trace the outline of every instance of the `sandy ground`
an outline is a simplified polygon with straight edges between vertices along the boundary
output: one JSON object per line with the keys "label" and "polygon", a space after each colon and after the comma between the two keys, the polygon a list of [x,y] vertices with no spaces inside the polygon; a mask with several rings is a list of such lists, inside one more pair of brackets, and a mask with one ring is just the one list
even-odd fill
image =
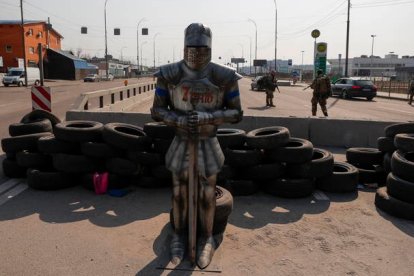
{"label": "sandy ground", "polygon": [[[376,209],[374,203],[375,189],[363,189],[354,194],[340,195],[326,193],[326,200],[316,196],[300,199],[284,199],[261,193],[251,196],[234,198],[234,208],[220,246],[208,271],[173,271],[158,268],[168,266],[168,242],[172,230],[169,225],[170,189],[153,190],[133,188],[128,195],[122,198],[95,195],[80,186],[66,190],[45,192],[29,189],[0,206],[0,275],[211,275],[300,275],[413,275],[414,267],[414,222],[394,218]],[[336,155],[337,161],[344,157]]]}

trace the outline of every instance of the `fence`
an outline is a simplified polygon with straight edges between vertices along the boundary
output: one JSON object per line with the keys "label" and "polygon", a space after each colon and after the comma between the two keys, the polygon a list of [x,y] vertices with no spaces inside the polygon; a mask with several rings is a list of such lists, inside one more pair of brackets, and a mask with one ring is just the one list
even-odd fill
{"label": "fence", "polygon": [[373,82],[377,87],[378,91],[388,92],[393,93],[407,94],[409,85],[409,81],[405,81],[387,80],[388,81],[375,79],[374,78]]}
{"label": "fence", "polygon": [[78,110],[82,110],[101,109],[109,105],[114,105],[114,104],[131,98],[155,89],[155,82],[148,82],[150,83],[137,84],[126,86],[105,90],[100,90],[81,94],[74,104],[72,109]]}

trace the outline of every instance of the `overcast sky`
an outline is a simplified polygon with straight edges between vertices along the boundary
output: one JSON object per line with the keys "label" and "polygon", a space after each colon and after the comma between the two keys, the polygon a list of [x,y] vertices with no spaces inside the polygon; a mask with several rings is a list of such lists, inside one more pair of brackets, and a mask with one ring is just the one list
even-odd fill
{"label": "overcast sky", "polygon": [[[136,60],[137,50],[137,24],[141,19],[146,18],[139,26],[149,28],[149,36],[139,36],[140,48],[142,43],[143,63],[152,66],[154,57],[154,35],[155,37],[155,58],[157,66],[171,61],[177,61],[182,58],[184,28],[194,22],[204,23],[212,29],[213,37],[213,60],[222,63],[229,61],[231,57],[250,57],[250,50],[253,59],[255,48],[255,22],[257,26],[257,59],[274,59],[275,45],[275,0],[107,0],[108,53],[117,58],[122,57],[127,60]],[[301,64],[303,51],[304,64],[311,64],[314,40],[311,36],[312,29],[320,29],[321,35],[316,41],[328,43],[328,58],[337,58],[339,53],[345,58],[346,42],[347,0],[276,0],[277,8],[277,59],[293,59],[293,64]],[[405,55],[414,56],[413,14],[414,10],[414,0],[351,0],[349,57],[371,54],[372,40],[371,35],[377,35],[374,39],[374,54],[382,57],[389,52],[394,52],[400,56]],[[24,0],[24,18],[34,20],[46,20],[49,16],[54,27],[64,38],[62,45],[63,50],[73,50],[82,49],[82,53],[103,57],[105,45],[104,34],[104,0]],[[0,0],[0,19],[20,19],[20,0]],[[121,36],[113,36],[113,28],[121,28]],[[80,34],[81,26],[88,26],[88,34]]]}

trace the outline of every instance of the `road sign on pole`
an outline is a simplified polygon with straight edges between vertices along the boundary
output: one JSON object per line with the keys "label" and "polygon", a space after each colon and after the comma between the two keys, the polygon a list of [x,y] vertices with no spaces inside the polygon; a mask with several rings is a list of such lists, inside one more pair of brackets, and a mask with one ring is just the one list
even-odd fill
{"label": "road sign on pole", "polygon": [[322,70],[324,75],[325,73],[326,75],[326,70],[327,50],[327,43],[323,42],[320,42],[316,44],[315,61],[315,65],[314,63],[315,68],[315,72],[318,70]]}
{"label": "road sign on pole", "polygon": [[38,110],[38,109],[47,111],[51,112],[51,98],[50,87],[38,86],[32,86],[31,90],[32,104],[32,109],[34,110]]}

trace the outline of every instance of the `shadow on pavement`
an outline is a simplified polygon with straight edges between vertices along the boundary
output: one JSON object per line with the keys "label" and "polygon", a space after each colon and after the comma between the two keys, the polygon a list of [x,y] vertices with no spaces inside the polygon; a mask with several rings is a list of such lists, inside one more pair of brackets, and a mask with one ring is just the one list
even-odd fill
{"label": "shadow on pavement", "polygon": [[414,221],[407,220],[399,218],[397,218],[388,214],[377,207],[375,209],[382,218],[390,222],[397,228],[404,233],[410,236],[410,237],[414,237]]}

